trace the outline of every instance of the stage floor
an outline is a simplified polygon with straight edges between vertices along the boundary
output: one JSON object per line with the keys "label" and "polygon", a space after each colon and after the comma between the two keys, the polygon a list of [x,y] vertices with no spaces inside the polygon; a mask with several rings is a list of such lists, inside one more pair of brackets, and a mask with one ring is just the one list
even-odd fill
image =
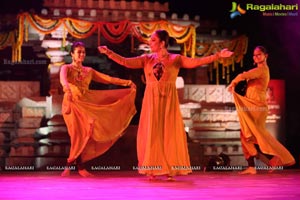
{"label": "stage floor", "polygon": [[44,199],[62,199],[66,200],[71,199],[171,199],[182,199],[186,200],[193,199],[218,199],[222,200],[227,199],[253,199],[260,200],[264,199],[277,200],[281,199],[286,200],[296,200],[300,199],[300,169],[285,169],[269,173],[266,171],[260,171],[255,175],[239,175],[237,171],[212,171],[208,172],[198,171],[186,176],[176,177],[176,181],[170,182],[166,181],[164,176],[161,180],[153,181],[149,181],[145,176],[137,174],[137,171],[97,171],[94,177],[88,178],[83,178],[73,171],[70,177],[60,177],[60,171],[42,172],[37,171],[31,172],[16,171],[18,172],[4,171],[0,172],[0,200],[9,200],[16,199],[21,200]]}

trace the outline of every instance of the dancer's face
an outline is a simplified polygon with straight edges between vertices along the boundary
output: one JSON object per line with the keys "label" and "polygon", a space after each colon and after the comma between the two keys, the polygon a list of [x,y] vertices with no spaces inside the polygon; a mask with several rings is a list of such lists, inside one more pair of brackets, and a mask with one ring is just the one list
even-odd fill
{"label": "dancer's face", "polygon": [[78,62],[83,62],[85,58],[86,54],[85,47],[81,46],[79,46],[75,48],[73,53],[71,53],[73,61]]}
{"label": "dancer's face", "polygon": [[150,39],[150,43],[149,41],[150,48],[152,52],[157,52],[163,48],[164,44],[165,43],[161,41],[158,36],[154,33],[154,35],[153,33]]}
{"label": "dancer's face", "polygon": [[253,54],[253,59],[256,64],[261,64],[265,62],[266,62],[267,58],[267,54],[266,54],[259,49],[260,48],[255,48]]}

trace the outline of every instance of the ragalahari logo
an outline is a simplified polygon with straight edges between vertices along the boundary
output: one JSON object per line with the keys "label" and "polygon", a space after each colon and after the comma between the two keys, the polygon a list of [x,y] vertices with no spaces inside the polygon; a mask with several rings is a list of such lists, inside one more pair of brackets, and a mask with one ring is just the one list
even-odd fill
{"label": "ragalahari logo", "polygon": [[230,11],[231,12],[230,17],[232,19],[233,19],[238,16],[241,16],[241,14],[245,14],[246,12],[247,11],[243,9],[239,6],[241,5],[236,3],[237,2],[232,2],[232,7]]}

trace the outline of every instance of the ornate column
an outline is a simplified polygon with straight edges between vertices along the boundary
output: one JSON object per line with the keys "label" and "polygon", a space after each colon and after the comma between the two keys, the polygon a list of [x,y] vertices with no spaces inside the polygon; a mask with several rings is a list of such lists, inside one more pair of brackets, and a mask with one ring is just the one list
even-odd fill
{"label": "ornate column", "polygon": [[42,47],[46,48],[46,55],[48,56],[50,60],[50,65],[49,63],[48,69],[50,80],[50,89],[49,94],[52,95],[57,94],[61,94],[61,87],[59,81],[59,75],[60,67],[65,63],[64,60],[64,56],[68,54],[68,52],[63,50],[61,50],[62,42],[61,40],[44,40],[42,43]]}
{"label": "ornate column", "polygon": [[59,82],[59,74],[60,68],[64,63],[65,65],[64,56],[65,56],[69,54],[69,52],[65,50],[65,47],[71,44],[67,41],[63,41],[65,40],[62,38],[66,38],[67,34],[67,32],[63,30],[63,27],[59,28],[55,31],[56,32],[51,33],[53,39],[43,40],[41,46],[46,49],[46,54],[50,60],[50,63],[48,69],[50,80],[50,89],[49,94],[51,95],[58,94],[58,95],[62,94],[62,89]]}
{"label": "ornate column", "polygon": [[61,107],[63,95],[63,91],[59,79],[60,68],[64,63],[65,65],[64,56],[65,56],[69,54],[65,47],[71,44],[67,41],[65,39],[67,36],[68,32],[64,30],[63,26],[62,26],[50,34],[53,36],[49,39],[44,39],[41,46],[46,49],[45,53],[48,57],[50,59],[50,63],[48,67],[48,71],[50,80],[50,86],[49,93],[51,97],[51,116],[58,115],[62,114],[61,113]]}

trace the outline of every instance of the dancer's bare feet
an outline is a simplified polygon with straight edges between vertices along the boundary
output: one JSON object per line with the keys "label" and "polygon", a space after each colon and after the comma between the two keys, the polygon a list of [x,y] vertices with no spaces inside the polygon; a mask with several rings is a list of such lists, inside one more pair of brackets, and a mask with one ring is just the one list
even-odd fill
{"label": "dancer's bare feet", "polygon": [[274,172],[275,168],[283,165],[281,160],[279,160],[281,159],[275,156],[269,161],[269,165],[270,169],[268,172],[270,173]]}
{"label": "dancer's bare feet", "polygon": [[157,179],[155,175],[149,175],[149,176],[148,180],[151,181],[156,181]]}
{"label": "dancer's bare feet", "polygon": [[70,169],[66,168],[61,174],[62,177],[65,177],[70,176]]}
{"label": "dancer's bare feet", "polygon": [[238,173],[241,174],[256,174],[257,172],[255,168],[256,167],[248,167],[248,168]]}
{"label": "dancer's bare feet", "polygon": [[81,175],[83,177],[93,177],[94,175],[90,173],[85,169],[80,169],[82,170],[78,170],[79,175]]}
{"label": "dancer's bare feet", "polygon": [[175,178],[172,176],[168,175],[167,177],[167,181],[171,181],[169,182],[174,181],[175,181]]}

